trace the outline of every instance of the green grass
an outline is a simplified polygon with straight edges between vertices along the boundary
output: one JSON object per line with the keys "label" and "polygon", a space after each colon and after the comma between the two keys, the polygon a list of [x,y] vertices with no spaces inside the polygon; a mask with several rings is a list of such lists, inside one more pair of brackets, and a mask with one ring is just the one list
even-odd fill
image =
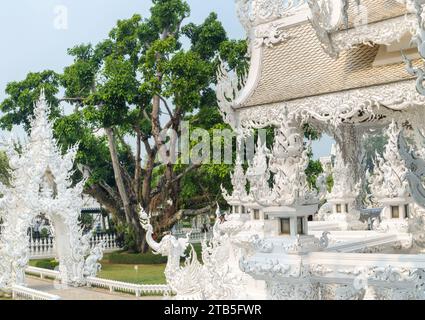
{"label": "green grass", "polygon": [[[108,255],[105,255],[105,258],[101,262],[102,268],[98,275],[99,278],[114,280],[139,284],[166,284],[164,272],[165,268],[165,264],[120,264],[110,263],[108,259]],[[50,259],[41,259],[39,260],[29,260],[29,266],[40,266],[50,261]]]}
{"label": "green grass", "polygon": [[165,268],[165,264],[143,265],[116,264],[112,264],[104,260],[100,263],[102,264],[102,269],[98,275],[99,278],[114,280],[139,284],[166,284],[164,272]]}
{"label": "green grass", "polygon": [[[152,254],[144,255],[131,254],[124,252],[117,252],[106,254],[101,262],[102,268],[98,275],[101,278],[139,284],[166,284],[164,272],[166,264],[161,262],[158,258],[164,258],[156,256],[154,258]],[[30,260],[29,265],[34,266],[42,266],[47,265],[53,260],[49,259],[44,259],[40,260]],[[202,249],[200,244],[193,244],[194,248],[197,253],[198,260],[202,261],[201,253]],[[188,249],[186,253],[189,253],[189,247]],[[167,258],[161,261],[165,262]],[[153,263],[148,263],[153,261]]]}
{"label": "green grass", "polygon": [[160,255],[153,254],[152,252],[148,252],[144,254],[140,254],[130,253],[122,251],[110,253],[104,255],[104,260],[106,260],[113,264],[118,264],[141,265],[145,265],[164,264],[167,262],[167,258]]}

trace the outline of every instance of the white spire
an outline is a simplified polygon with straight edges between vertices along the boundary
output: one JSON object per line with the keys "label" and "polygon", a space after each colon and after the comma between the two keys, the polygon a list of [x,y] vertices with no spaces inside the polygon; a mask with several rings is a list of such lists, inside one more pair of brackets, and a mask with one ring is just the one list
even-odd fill
{"label": "white spire", "polygon": [[403,161],[398,151],[398,138],[401,130],[398,127],[394,120],[390,125],[386,133],[388,140],[383,156],[377,155],[374,163],[375,165],[373,174],[369,175],[368,179],[373,197],[379,201],[379,199],[390,198],[406,197],[410,196],[410,189],[406,178],[407,170]]}

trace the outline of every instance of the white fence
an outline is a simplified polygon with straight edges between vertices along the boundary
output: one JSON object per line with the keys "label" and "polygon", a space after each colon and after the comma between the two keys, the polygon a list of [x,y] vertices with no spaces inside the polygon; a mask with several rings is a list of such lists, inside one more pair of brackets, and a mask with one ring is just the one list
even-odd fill
{"label": "white fence", "polygon": [[[121,292],[134,294],[138,297],[149,294],[154,295],[163,295],[171,291],[167,285],[146,285],[136,284],[112,280],[105,279],[94,277],[87,277],[87,286],[92,287],[106,288],[111,292],[117,291]],[[45,278],[60,279],[60,274],[58,271],[28,266],[25,270],[27,274],[35,275],[43,279]]]}
{"label": "white fence", "polygon": [[[212,231],[206,232],[196,231],[192,231],[190,234],[189,242],[192,243],[201,243],[205,238],[205,236],[207,240],[210,240],[213,236],[213,235]],[[172,234],[177,238],[185,238],[187,234],[188,233],[183,232],[179,231],[181,232],[176,232]]]}
{"label": "white fence", "polygon": [[[55,258],[56,254],[55,242],[53,236],[48,238],[36,239],[30,239],[29,244],[30,252],[30,256],[32,259],[51,258]],[[105,240],[105,247],[104,252],[111,252],[116,251],[121,249],[117,243],[115,234],[103,234],[101,235],[95,235],[90,239],[90,243],[91,247],[95,246],[99,243]]]}
{"label": "white fence", "polygon": [[13,300],[62,300],[59,296],[47,293],[29,288],[22,286],[17,285],[13,285],[12,288],[12,296]]}
{"label": "white fence", "polygon": [[60,274],[59,271],[41,268],[29,266],[25,269],[25,272],[28,274],[35,275],[41,278],[42,279],[46,278],[46,277],[54,279],[58,279],[60,278]]}
{"label": "white fence", "polygon": [[118,291],[123,292],[135,294],[138,298],[143,294],[154,294],[163,295],[169,291],[169,287],[166,285],[143,285],[123,282],[93,277],[87,277],[87,284],[90,286],[104,288],[109,289],[110,292]]}

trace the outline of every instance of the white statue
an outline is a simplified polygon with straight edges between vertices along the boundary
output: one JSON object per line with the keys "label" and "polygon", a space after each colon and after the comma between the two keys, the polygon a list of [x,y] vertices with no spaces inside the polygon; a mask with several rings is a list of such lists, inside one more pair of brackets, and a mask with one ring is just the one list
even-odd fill
{"label": "white statue", "polygon": [[[240,278],[240,274],[233,272],[229,267],[229,247],[222,243],[219,233],[215,233],[220,239],[216,238],[208,245],[205,239],[202,244],[203,250],[202,255],[203,265],[199,262],[193,247],[183,266],[180,263],[181,258],[185,257],[185,252],[189,245],[189,234],[184,239],[177,239],[171,235],[167,235],[158,243],[153,238],[153,228],[150,222],[150,216],[141,208],[140,218],[143,226],[146,231],[146,238],[149,245],[155,253],[168,257],[165,273],[166,279],[171,292],[175,294],[175,299],[188,300],[237,299],[241,295],[243,283]],[[217,220],[214,229],[220,224],[219,218]]]}
{"label": "white statue", "polygon": [[43,91],[34,109],[34,117],[31,121],[31,133],[28,143],[23,146],[21,152],[16,151],[14,143],[10,143],[7,152],[11,169],[11,187],[2,186],[2,197],[0,203],[0,210],[4,225],[0,238],[0,260],[4,266],[0,268],[0,288],[9,288],[14,284],[25,285],[25,271],[29,258],[28,236],[27,232],[35,218],[42,212],[49,219],[55,231],[55,237],[57,253],[60,265],[59,269],[62,282],[71,285],[85,285],[85,275],[95,275],[99,267],[94,260],[101,257],[101,246],[95,247],[91,253],[89,236],[84,236],[79,221],[82,205],[82,193],[85,180],[81,181],[74,186],[71,179],[77,147],[70,148],[63,156],[53,136],[52,124],[48,120],[49,110],[45,96]]}

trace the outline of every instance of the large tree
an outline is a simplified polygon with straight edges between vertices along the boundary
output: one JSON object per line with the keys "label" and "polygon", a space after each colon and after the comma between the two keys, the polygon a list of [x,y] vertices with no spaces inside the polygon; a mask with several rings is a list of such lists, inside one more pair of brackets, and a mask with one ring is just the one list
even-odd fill
{"label": "large tree", "polygon": [[[160,160],[171,156],[169,141],[164,139],[162,132],[170,128],[181,135],[180,125],[183,120],[190,120],[195,124],[207,129],[223,125],[218,112],[214,91],[219,56],[228,61],[231,68],[239,70],[245,69],[247,65],[245,41],[231,41],[214,13],[210,14],[202,24],[183,24],[190,12],[188,4],[182,0],[152,0],[151,15],[144,19],[138,14],[126,20],[120,20],[110,33],[108,38],[95,45],[89,44],[78,45],[68,50],[74,61],[60,74],[49,70],[30,74],[22,81],[9,83],[6,88],[7,97],[0,106],[3,113],[0,124],[3,129],[11,129],[13,125],[23,124],[28,130],[28,117],[32,115],[34,102],[43,87],[52,106],[51,118],[55,120],[55,134],[65,148],[79,141],[78,164],[89,177],[85,191],[94,197],[109,210],[120,223],[128,227],[133,237],[136,251],[146,251],[144,232],[139,221],[138,210],[139,205],[155,215],[157,231],[167,230],[181,215],[187,205],[194,205],[202,211],[208,209],[217,199],[219,192],[219,183],[207,183],[228,176],[229,166],[200,166],[196,164],[177,164]],[[75,179],[81,179],[81,172],[76,172]]]}

